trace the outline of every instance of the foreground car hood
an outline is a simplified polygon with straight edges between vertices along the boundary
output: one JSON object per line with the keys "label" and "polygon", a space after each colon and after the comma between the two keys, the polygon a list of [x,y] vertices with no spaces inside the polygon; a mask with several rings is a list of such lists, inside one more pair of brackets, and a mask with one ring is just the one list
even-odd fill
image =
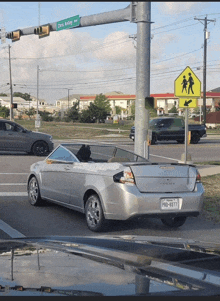
{"label": "foreground car hood", "polygon": [[103,236],[94,237],[61,237],[55,236],[49,237],[0,240],[0,295],[71,295],[75,296],[118,295],[138,295],[142,294],[149,295],[220,295],[220,244],[211,244],[190,240],[136,236]]}

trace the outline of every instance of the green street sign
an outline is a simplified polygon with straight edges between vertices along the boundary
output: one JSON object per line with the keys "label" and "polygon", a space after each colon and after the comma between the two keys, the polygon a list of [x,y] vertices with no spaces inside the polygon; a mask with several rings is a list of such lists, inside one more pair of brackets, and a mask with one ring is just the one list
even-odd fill
{"label": "green street sign", "polygon": [[77,15],[72,17],[71,17],[57,22],[56,31],[57,29],[57,31],[71,28],[76,27],[80,25],[80,19],[79,15]]}

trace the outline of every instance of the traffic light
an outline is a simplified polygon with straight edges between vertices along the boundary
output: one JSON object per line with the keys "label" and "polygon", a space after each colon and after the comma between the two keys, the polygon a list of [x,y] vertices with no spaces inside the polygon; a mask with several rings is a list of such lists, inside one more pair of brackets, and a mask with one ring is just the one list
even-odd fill
{"label": "traffic light", "polygon": [[50,32],[50,25],[46,25],[44,26],[40,26],[35,28],[34,31],[35,34],[39,35],[39,38],[43,38],[44,37],[49,36]]}
{"label": "traffic light", "polygon": [[16,30],[18,31],[10,32],[7,36],[7,38],[12,39],[12,43],[13,42],[20,40],[21,32],[20,30]]}
{"label": "traffic light", "polygon": [[17,103],[13,103],[12,106],[12,108],[17,109]]}
{"label": "traffic light", "polygon": [[154,97],[146,97],[145,100],[145,107],[147,110],[155,108],[154,107]]}

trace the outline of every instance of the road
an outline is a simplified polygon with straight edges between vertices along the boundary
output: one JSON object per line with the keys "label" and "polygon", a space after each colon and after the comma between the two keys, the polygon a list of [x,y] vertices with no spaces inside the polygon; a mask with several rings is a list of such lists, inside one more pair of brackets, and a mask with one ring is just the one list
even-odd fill
{"label": "road", "polygon": [[[50,235],[72,235],[95,236],[94,233],[87,229],[84,215],[51,203],[46,202],[44,206],[38,207],[34,207],[29,204],[27,200],[26,183],[29,170],[31,164],[45,158],[41,158],[24,154],[8,154],[0,153],[0,160],[0,238],[19,237],[36,237]],[[219,240],[220,225],[216,225],[211,222],[205,220],[200,216],[196,218],[190,217],[180,229],[172,229],[165,227],[159,219],[148,218],[131,221],[119,221],[110,223],[107,230],[104,234],[113,235],[136,235],[177,237],[184,238],[208,241],[215,241]],[[205,138],[197,145],[190,145],[189,150],[194,161],[219,160],[219,150],[220,139],[209,139]],[[173,160],[179,160],[184,150],[184,145],[180,145],[173,142],[165,143],[164,142],[150,147],[150,157],[154,161],[174,162]],[[117,145],[129,150],[133,150],[135,144],[127,138],[118,140],[107,140],[108,143],[116,143]],[[55,146],[60,142],[56,141]],[[98,233],[96,235],[103,235]]]}

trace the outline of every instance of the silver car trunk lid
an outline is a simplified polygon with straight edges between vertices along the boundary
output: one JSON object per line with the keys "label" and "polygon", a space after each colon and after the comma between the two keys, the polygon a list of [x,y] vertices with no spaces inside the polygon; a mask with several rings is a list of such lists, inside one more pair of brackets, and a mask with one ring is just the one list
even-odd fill
{"label": "silver car trunk lid", "polygon": [[179,164],[148,164],[144,165],[131,165],[130,167],[134,175],[136,184],[140,192],[159,192],[157,193],[166,192],[186,192],[193,191],[195,186],[197,172],[195,167],[187,165]]}

